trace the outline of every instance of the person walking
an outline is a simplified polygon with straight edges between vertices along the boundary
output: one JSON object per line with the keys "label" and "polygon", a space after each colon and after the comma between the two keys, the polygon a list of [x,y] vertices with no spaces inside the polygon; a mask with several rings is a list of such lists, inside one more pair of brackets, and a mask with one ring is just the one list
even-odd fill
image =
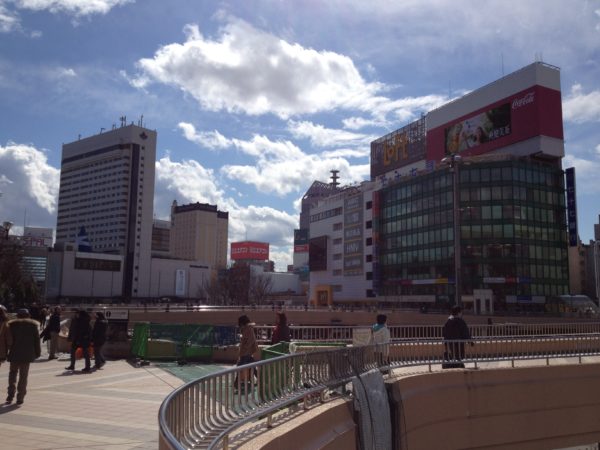
{"label": "person walking", "polygon": [[371,340],[372,344],[375,344],[375,355],[378,366],[385,366],[389,365],[389,346],[391,339],[389,328],[387,326],[387,316],[384,314],[378,314],[376,318],[376,322],[372,327],[372,336]]}
{"label": "person walking", "polygon": [[6,308],[2,305],[0,305],[0,364],[6,360],[8,352],[11,342],[11,336],[9,332],[8,325],[8,319],[7,312]]}
{"label": "person walking", "polygon": [[[462,308],[457,305],[452,308],[451,313],[446,322],[443,328],[443,335],[445,350],[444,360],[449,362],[443,363],[442,368],[464,368],[463,360],[465,353],[465,342],[471,339],[470,332],[466,323],[462,317]],[[473,346],[473,341],[469,343]]]}
{"label": "person walking", "polygon": [[30,364],[41,355],[41,349],[39,333],[39,323],[31,318],[28,309],[19,309],[17,312],[17,319],[9,321],[8,326],[11,342],[8,354],[8,360],[10,364],[6,403],[11,404],[16,392],[17,398],[17,405],[23,404],[27,389],[28,375]]}
{"label": "person walking", "polygon": [[94,354],[95,363],[93,369],[99,369],[105,365],[106,361],[104,357],[102,349],[106,341],[106,337],[107,333],[108,323],[104,313],[99,311],[100,312],[96,312],[96,317],[93,328],[92,333],[92,339]]}
{"label": "person walking", "polygon": [[61,312],[60,306],[56,306],[52,311],[49,320],[41,334],[44,340],[49,339],[50,343],[49,348],[49,353],[48,360],[58,359],[56,355],[58,348],[58,339],[60,331],[61,326],[60,322],[61,320],[60,316]]}
{"label": "person walking", "polygon": [[91,340],[91,334],[92,330],[90,324],[91,318],[88,312],[84,310],[80,310],[70,328],[69,335],[71,342],[71,352],[70,365],[65,368],[67,370],[75,370],[76,353],[78,348],[82,348],[83,355],[85,362],[85,366],[82,372],[86,373],[91,372],[90,361],[89,348]]}
{"label": "person walking", "polygon": [[283,341],[284,342],[290,342],[290,331],[285,313],[280,311],[281,312],[277,312],[277,322],[273,332],[271,343],[273,345]]}

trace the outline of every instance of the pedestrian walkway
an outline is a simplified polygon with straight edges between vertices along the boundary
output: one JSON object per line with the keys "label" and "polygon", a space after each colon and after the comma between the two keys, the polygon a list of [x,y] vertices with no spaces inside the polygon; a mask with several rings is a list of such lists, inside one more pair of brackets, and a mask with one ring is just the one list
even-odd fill
{"label": "pedestrian walkway", "polygon": [[[109,361],[102,369],[88,373],[82,373],[83,360],[77,361],[77,370],[73,372],[63,370],[69,363],[68,355],[60,355],[58,360],[47,360],[47,355],[31,363],[27,394],[23,405],[0,403],[0,447],[4,450],[18,450],[41,449],[47,450],[88,448],[113,450],[158,449],[158,409],[165,397],[175,388],[183,384],[180,379],[168,372],[154,366],[134,367],[125,360]],[[0,402],[6,399],[9,363],[2,363],[0,370]]]}

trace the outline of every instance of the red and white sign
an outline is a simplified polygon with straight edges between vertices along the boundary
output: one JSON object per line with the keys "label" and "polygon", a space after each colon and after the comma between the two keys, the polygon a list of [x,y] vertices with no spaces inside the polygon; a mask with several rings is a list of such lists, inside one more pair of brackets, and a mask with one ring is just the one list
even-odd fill
{"label": "red and white sign", "polygon": [[244,242],[231,243],[231,260],[269,260],[269,244],[260,242],[244,241]]}
{"label": "red and white sign", "polygon": [[[560,91],[541,86],[535,85],[506,98],[501,99],[484,107],[427,131],[427,160],[439,161],[448,153],[459,153],[463,156],[479,155],[541,135],[563,140],[562,108]],[[502,120],[496,119],[502,126],[489,126],[487,130],[483,123],[494,122],[494,118],[490,119],[491,114],[503,113]],[[485,132],[485,139],[478,140],[473,137],[483,128]],[[459,144],[464,137],[465,145]]]}

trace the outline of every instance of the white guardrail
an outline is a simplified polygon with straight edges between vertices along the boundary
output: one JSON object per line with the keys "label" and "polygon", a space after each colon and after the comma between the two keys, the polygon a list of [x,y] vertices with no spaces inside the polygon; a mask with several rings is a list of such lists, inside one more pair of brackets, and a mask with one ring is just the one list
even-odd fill
{"label": "white guardrail", "polygon": [[[431,367],[446,362],[448,345],[463,347],[464,341],[444,342],[440,339],[407,340],[389,344],[389,358],[384,367],[377,359],[379,348],[375,346],[350,347],[287,355],[265,360],[241,367],[236,367],[203,377],[174,390],[164,401],[159,410],[159,428],[161,449],[227,449],[234,432],[244,425],[266,417],[267,426],[271,425],[273,414],[286,407],[302,405],[305,409],[313,402],[325,400],[332,391],[349,383],[353,377],[377,367],[386,372],[394,368],[423,365]],[[600,355],[600,333],[572,335],[501,337],[484,337],[472,339],[473,346],[465,344],[462,362],[476,365],[488,362],[525,360],[577,357]]]}

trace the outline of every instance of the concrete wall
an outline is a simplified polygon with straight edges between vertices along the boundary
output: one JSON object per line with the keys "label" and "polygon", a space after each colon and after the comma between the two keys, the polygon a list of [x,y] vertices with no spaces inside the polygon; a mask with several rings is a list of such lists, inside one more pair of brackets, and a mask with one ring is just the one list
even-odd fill
{"label": "concrete wall", "polygon": [[456,370],[440,373],[423,374],[401,378],[388,385],[393,403],[393,427],[396,431],[394,448],[406,450],[415,449],[480,449],[529,450],[559,448],[588,444],[600,441],[600,421],[597,416],[600,409],[600,390],[597,383],[600,378],[600,364],[583,364],[488,370]]}

